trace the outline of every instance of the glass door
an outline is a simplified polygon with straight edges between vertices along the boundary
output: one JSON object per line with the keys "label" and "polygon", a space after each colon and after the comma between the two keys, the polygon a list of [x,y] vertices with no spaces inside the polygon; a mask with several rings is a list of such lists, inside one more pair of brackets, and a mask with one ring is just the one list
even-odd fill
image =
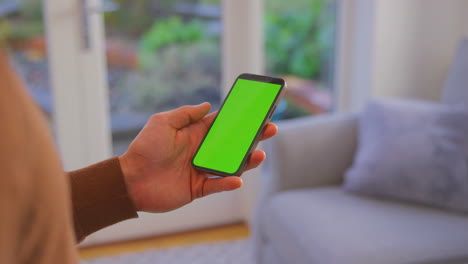
{"label": "glass door", "polygon": [[265,62],[266,70],[269,74],[282,76],[288,84],[288,89],[285,95],[285,99],[279,106],[275,118],[280,119],[296,118],[301,116],[322,114],[333,110],[335,94],[334,83],[335,37],[337,30],[337,20],[338,14],[337,10],[338,0],[264,0],[264,12]]}
{"label": "glass door", "polygon": [[221,43],[222,25],[221,21],[222,11],[220,0],[163,0],[159,1],[147,0],[134,1],[116,0],[106,0],[104,5],[110,11],[105,13],[104,18],[106,30],[106,47],[111,126],[113,147],[113,153],[117,155],[124,152],[133,138],[143,126],[150,115],[189,104],[197,104],[207,101],[211,103],[214,109],[218,108],[220,103],[221,70]]}

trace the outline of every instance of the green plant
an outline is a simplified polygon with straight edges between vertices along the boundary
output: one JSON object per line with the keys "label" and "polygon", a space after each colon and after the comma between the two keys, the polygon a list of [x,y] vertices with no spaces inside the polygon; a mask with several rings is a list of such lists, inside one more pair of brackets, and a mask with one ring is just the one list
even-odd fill
{"label": "green plant", "polygon": [[114,11],[104,13],[104,17],[107,31],[111,35],[128,36],[128,37],[141,35],[152,23],[154,16],[154,10],[150,7],[154,1],[150,0],[140,0],[136,1],[120,0],[112,0],[118,5],[118,9]]}
{"label": "green plant", "polygon": [[[129,37],[136,37],[146,32],[151,27],[156,17],[159,20],[164,20],[173,16],[177,9],[177,4],[186,3],[196,4],[200,2],[199,0],[185,0],[181,1],[167,0],[160,0],[156,1],[152,0],[140,0],[136,1],[120,0],[111,0],[118,5],[118,9],[114,11],[105,13],[105,20],[107,32],[112,35],[115,35]],[[205,2],[213,4],[221,2],[218,0],[204,0],[201,2]]]}
{"label": "green plant", "polygon": [[154,61],[153,57],[155,56],[164,48],[174,44],[179,44],[192,43],[201,40],[204,34],[203,27],[200,21],[196,20],[192,20],[186,23],[183,23],[180,17],[174,17],[176,16],[165,19],[157,20],[152,26],[142,37],[139,44],[139,60],[142,67],[147,68],[151,67]]}
{"label": "green plant", "polygon": [[19,21],[15,22],[6,22],[8,25],[4,28],[6,28],[6,38],[10,41],[17,41],[26,40],[36,36],[43,35],[44,33],[44,26],[40,23],[24,21],[21,22]]}
{"label": "green plant", "polygon": [[7,40],[10,28],[8,21],[5,19],[0,19],[0,48],[2,47],[2,43],[3,45],[6,41]]}
{"label": "green plant", "polygon": [[39,35],[43,35],[45,30],[43,25],[42,18],[43,20],[42,11],[42,2],[39,0],[25,0],[21,2],[21,6],[17,13],[15,16],[3,18],[1,24],[2,29],[0,29],[2,37],[3,38],[8,41],[17,41],[26,40]]}
{"label": "green plant", "polygon": [[141,111],[162,111],[185,104],[195,104],[208,100],[214,102],[219,101],[219,94],[218,87],[221,75],[220,68],[220,55],[217,39],[205,39],[195,42],[181,43],[173,44],[162,49],[158,52],[157,56],[151,56],[153,67],[144,68],[130,76],[122,85],[121,89],[127,89],[131,86],[134,105],[134,108]]}
{"label": "green plant", "polygon": [[21,7],[19,11],[19,14],[21,17],[23,19],[36,22],[41,23],[43,18],[42,11],[42,1],[40,0],[24,0],[22,1],[21,2]]}
{"label": "green plant", "polygon": [[293,3],[282,1],[271,1],[267,7],[267,11],[265,15],[266,27],[266,58],[268,71],[277,74],[290,74],[309,79],[317,78],[320,72],[323,55],[330,51],[333,31],[332,30],[332,20],[325,21],[324,17],[326,5],[329,0],[317,0],[307,1],[301,0]]}

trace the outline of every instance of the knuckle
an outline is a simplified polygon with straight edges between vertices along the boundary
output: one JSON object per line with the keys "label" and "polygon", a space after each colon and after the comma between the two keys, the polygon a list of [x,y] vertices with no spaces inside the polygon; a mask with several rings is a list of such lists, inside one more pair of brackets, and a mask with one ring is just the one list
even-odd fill
{"label": "knuckle", "polygon": [[160,113],[156,113],[158,114],[154,114],[150,116],[149,121],[151,122],[160,123],[158,122],[163,122],[164,120],[164,115]]}

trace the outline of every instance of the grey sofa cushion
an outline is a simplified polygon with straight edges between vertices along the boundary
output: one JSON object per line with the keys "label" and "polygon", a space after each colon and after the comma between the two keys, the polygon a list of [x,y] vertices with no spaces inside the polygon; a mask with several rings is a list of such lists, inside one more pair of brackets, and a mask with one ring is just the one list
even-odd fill
{"label": "grey sofa cushion", "polygon": [[390,100],[383,102],[371,102],[361,116],[359,122],[359,142],[358,149],[353,166],[346,172],[344,185],[345,189],[363,194],[394,198],[406,201],[411,201],[454,210],[468,212],[468,165],[467,161],[468,135],[468,109],[463,106],[449,106],[441,104],[411,100]]}
{"label": "grey sofa cushion", "polygon": [[468,216],[459,215],[428,207],[409,205],[374,199],[356,195],[344,191],[338,187],[323,187],[319,188],[283,192],[276,194],[265,204],[262,216],[263,220],[259,226],[264,241],[272,247],[278,255],[289,263],[340,263],[355,264],[377,263],[381,264],[414,263],[468,263]]}
{"label": "grey sofa cushion", "polygon": [[468,104],[468,39],[464,39],[460,44],[456,53],[455,52],[454,61],[448,74],[443,91],[442,102],[449,104],[456,104],[460,103],[464,104]]}

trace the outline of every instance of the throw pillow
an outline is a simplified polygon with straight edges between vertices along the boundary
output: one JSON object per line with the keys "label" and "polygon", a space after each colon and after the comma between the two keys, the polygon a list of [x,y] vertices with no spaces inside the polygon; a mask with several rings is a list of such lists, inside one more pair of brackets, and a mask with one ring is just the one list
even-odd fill
{"label": "throw pillow", "polygon": [[463,106],[450,106],[429,102],[410,100],[393,100],[382,102],[371,102],[359,118],[359,143],[354,165],[345,173],[344,189],[363,194],[414,202],[468,213],[468,109]]}

